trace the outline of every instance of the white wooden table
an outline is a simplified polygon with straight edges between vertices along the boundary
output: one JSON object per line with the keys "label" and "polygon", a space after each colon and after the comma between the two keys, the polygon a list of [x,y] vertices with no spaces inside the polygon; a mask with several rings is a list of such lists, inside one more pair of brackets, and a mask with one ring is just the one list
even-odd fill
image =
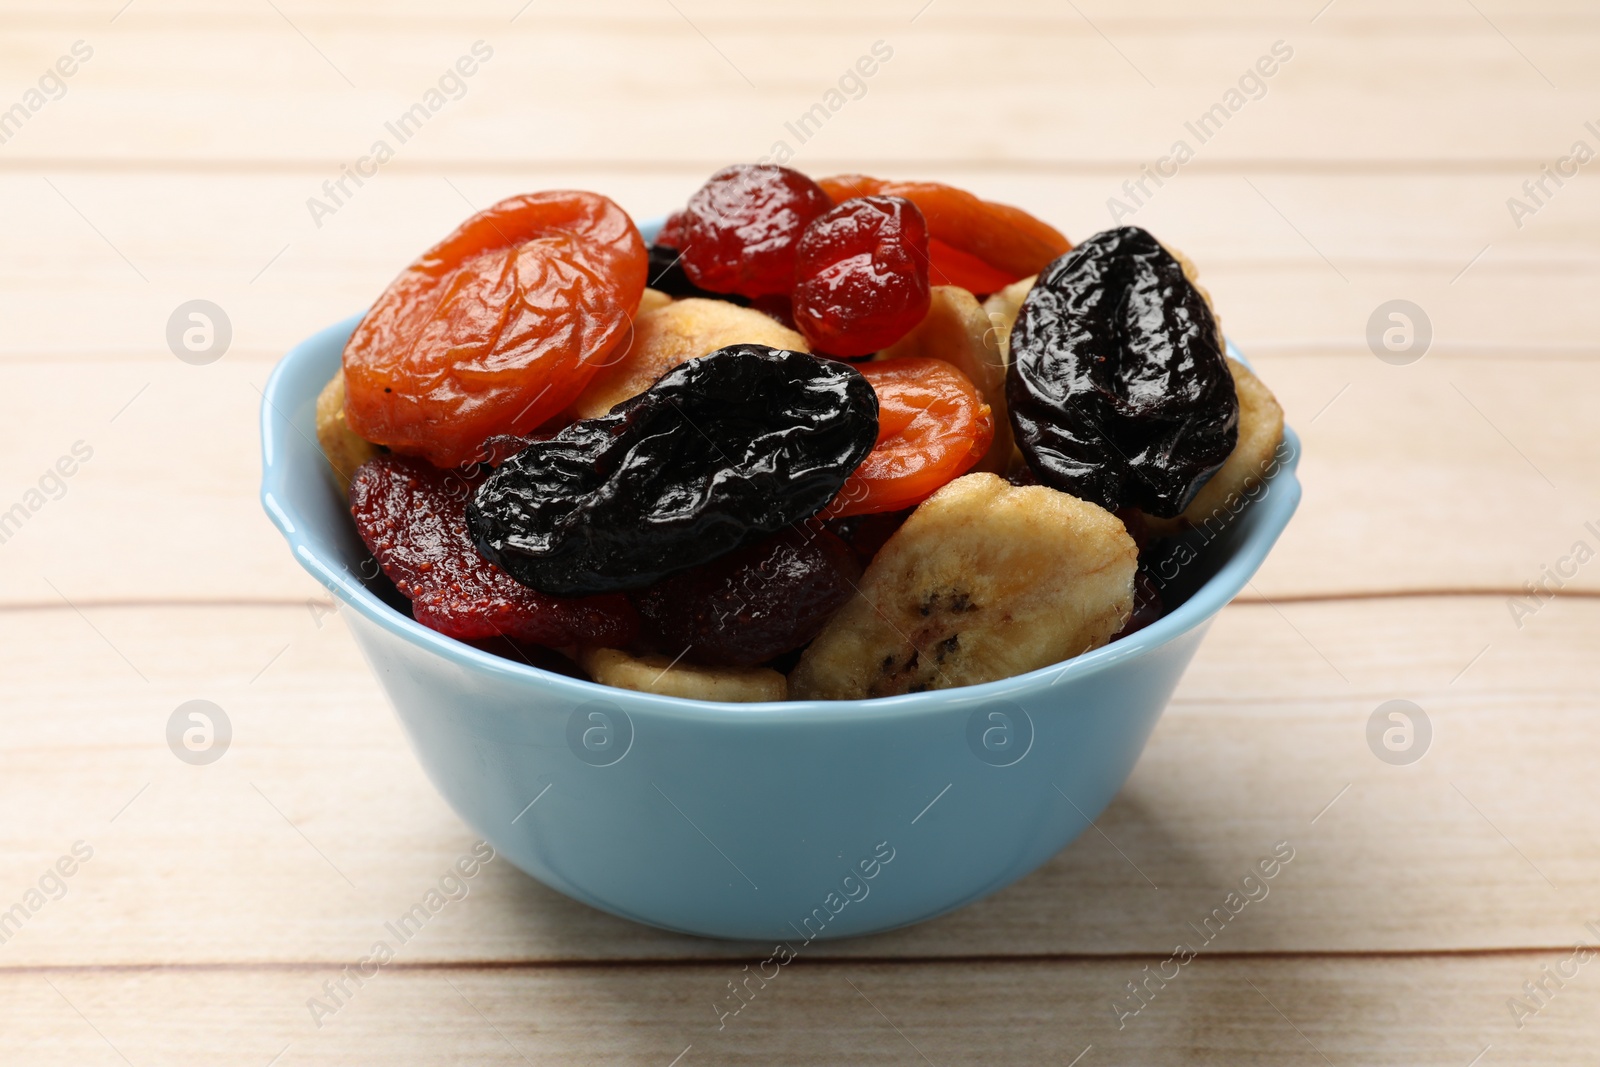
{"label": "white wooden table", "polygon": [[[1576,941],[1600,942],[1599,726],[1600,520],[1597,164],[1562,163],[1578,140],[1600,151],[1600,9],[1577,0],[1273,0],[1016,3],[465,0],[449,5],[369,0],[8,0],[0,9],[0,110],[0,178],[0,381],[0,684],[0,1062],[215,1065],[616,1063],[1545,1064],[1593,1064],[1600,1039],[1600,963],[1568,961]],[[817,947],[719,1032],[711,1005],[763,950],[649,931],[565,900],[499,860],[319,1028],[307,1006],[473,843],[420,773],[336,612],[290,557],[256,502],[258,388],[289,344],[368,303],[402,264],[476,206],[531,188],[595,188],[647,218],[675,207],[718,165],[768,154],[781,139],[804,170],[944,179],[1028,208],[1079,237],[1112,224],[1108,198],[1198,262],[1232,336],[1276,391],[1304,441],[1302,510],[1252,587],[1220,617],[1127,786],[1092,831],[1020,884],[946,919],[889,935]],[[1114,1006],[1280,840],[1295,853],[1270,890],[1119,1028]],[[191,698],[224,708],[233,738],[220,760],[191,767],[168,749],[167,719]],[[223,308],[233,336],[221,359],[198,366],[175,358],[165,335],[174,309],[198,298]],[[1388,699],[1414,701],[1432,726],[1423,758],[1393,766],[1368,747],[1367,720]],[[1432,327],[1425,356],[1402,366],[1376,358],[1368,318],[1389,300],[1413,301]],[[893,54],[802,143],[789,129],[878,41]],[[1193,156],[1134,203],[1126,190],[1182,138]],[[492,53],[427,109],[429,89],[480,41]],[[1286,58],[1228,108],[1228,91],[1278,43]],[[371,175],[334,201],[323,187],[359,165]],[[422,102],[404,144],[385,127]],[[381,138],[395,150],[382,166],[361,162]],[[1205,141],[1186,128],[1221,103]]]}

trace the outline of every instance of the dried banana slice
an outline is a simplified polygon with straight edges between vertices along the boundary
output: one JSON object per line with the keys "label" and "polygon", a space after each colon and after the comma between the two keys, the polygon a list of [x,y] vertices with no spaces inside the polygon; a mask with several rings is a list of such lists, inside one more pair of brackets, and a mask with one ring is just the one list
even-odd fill
{"label": "dried banana slice", "polygon": [[664,307],[673,302],[672,296],[664,292],[647,287],[642,294],[640,304],[635,313],[635,321],[639,315]]}
{"label": "dried banana slice", "polygon": [[929,311],[917,326],[895,343],[875,356],[880,360],[907,357],[936,358],[951,364],[964,373],[990,405],[994,421],[994,437],[988,452],[973,470],[1004,473],[1012,452],[1013,436],[1006,409],[1004,360],[1000,352],[997,336],[984,309],[969,290],[953,286],[932,287]]}
{"label": "dried banana slice", "polygon": [[761,312],[724,301],[689,297],[640,313],[611,363],[601,369],[573,405],[578,418],[591,418],[606,414],[617,404],[648,389],[662,374],[689,360],[732,344],[753,343],[791,351],[810,352],[804,338]]}
{"label": "dried banana slice", "polygon": [[1104,645],[1124,624],[1132,611],[1137,549],[1119,519],[1097,506],[1043,486],[1014,487],[991,473],[976,473],[954,480],[924,502],[882,548],[864,573],[858,595],[842,608],[807,649],[788,680],[792,698],[854,699],[976,684],[1028,672]]}
{"label": "dried banana slice", "polygon": [[579,651],[578,661],[585,671],[599,684],[668,696],[723,702],[764,702],[786,700],[787,684],[784,674],[763,668],[705,667],[673,661],[664,656],[654,655],[635,657],[615,649],[596,648]]}
{"label": "dried banana slice", "polygon": [[1236,360],[1228,359],[1228,366],[1233,375],[1240,408],[1237,445],[1222,466],[1205,484],[1181,516],[1191,525],[1200,526],[1228,519],[1240,508],[1240,501],[1258,494],[1258,488],[1272,468],[1274,457],[1283,438],[1283,410],[1273,394],[1248,367]]}
{"label": "dried banana slice", "polygon": [[349,426],[345,416],[345,382],[341,368],[318,395],[315,414],[317,439],[332,469],[342,492],[347,494],[352,476],[360,465],[378,454],[378,447],[357,435]]}
{"label": "dried banana slice", "polygon": [[1239,402],[1238,440],[1222,467],[1207,481],[1187,508],[1177,517],[1165,518],[1139,513],[1130,516],[1130,525],[1140,543],[1180,534],[1189,527],[1202,527],[1215,533],[1238,513],[1245,501],[1259,494],[1283,437],[1283,410],[1272,393],[1247,366],[1231,358],[1226,361],[1234,381]]}
{"label": "dried banana slice", "polygon": [[1009,363],[1009,335],[1024,300],[1036,281],[1036,275],[1020,280],[989,296],[982,306],[989,319],[993,337],[1001,355],[1003,367]]}

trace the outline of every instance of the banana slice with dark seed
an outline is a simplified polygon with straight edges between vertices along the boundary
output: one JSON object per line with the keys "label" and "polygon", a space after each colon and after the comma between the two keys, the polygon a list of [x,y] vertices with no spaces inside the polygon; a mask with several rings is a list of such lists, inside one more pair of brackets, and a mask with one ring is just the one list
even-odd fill
{"label": "banana slice with dark seed", "polygon": [[976,473],[954,480],[922,504],[877,554],[863,576],[858,594],[838,612],[805,652],[788,680],[791,699],[855,699],[977,684],[1032,671],[1104,645],[1121,629],[1132,611],[1137,549],[1119,519],[1100,507],[1042,486],[1015,487],[993,474]]}

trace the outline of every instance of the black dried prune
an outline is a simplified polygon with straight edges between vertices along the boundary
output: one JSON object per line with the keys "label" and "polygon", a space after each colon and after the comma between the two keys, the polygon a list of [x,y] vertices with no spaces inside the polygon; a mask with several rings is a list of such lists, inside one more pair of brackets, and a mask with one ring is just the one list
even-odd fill
{"label": "black dried prune", "polygon": [[1025,299],[1010,337],[1011,363],[1007,373],[1007,398],[1018,445],[1039,482],[1113,510],[1131,506],[1161,517],[1178,516],[1236,445],[1239,404],[1210,310],[1173,257],[1144,229],[1126,227],[1099,233],[1048,266]]}
{"label": "black dried prune", "polygon": [[852,551],[838,536],[807,522],[667,579],[631,595],[644,623],[642,635],[653,640],[665,654],[710,666],[756,666],[808,643],[854,592],[863,568]]}
{"label": "black dried prune", "polygon": [[676,298],[696,297],[722,300],[746,307],[751,301],[736,294],[711,292],[696,285],[688,276],[681,263],[681,252],[678,248],[658,242],[650,245],[648,249],[649,272],[647,286]]}
{"label": "black dried prune", "polygon": [[518,580],[541,591],[566,595],[638,589],[820,512],[874,446],[878,427],[877,397],[870,384],[850,366],[797,352],[741,343],[679,365],[607,415],[574,423],[547,441],[536,441],[506,462],[478,489],[467,511],[468,527],[481,552]]}

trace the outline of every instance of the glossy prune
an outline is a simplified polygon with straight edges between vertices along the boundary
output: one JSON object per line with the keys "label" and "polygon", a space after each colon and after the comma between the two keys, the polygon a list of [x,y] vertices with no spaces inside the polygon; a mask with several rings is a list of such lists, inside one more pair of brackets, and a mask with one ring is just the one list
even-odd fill
{"label": "glossy prune", "polygon": [[684,269],[695,284],[709,291],[755,297],[788,292],[793,283],[797,243],[810,222],[833,206],[826,192],[806,175],[782,166],[740,164],[719,170],[690,198],[681,223],[671,229],[681,235]]}
{"label": "glossy prune", "polygon": [[850,547],[832,533],[806,522],[702,565],[674,575],[632,596],[643,621],[643,636],[652,640],[664,654],[711,666],[757,666],[807,643],[853,594],[862,569]]}
{"label": "glossy prune", "polygon": [[533,589],[570,595],[642,588],[671,574],[719,557],[764,534],[809,517],[826,505],[871,450],[878,434],[878,404],[871,385],[849,365],[795,352],[742,343],[674,367],[645,392],[620,404],[607,415],[574,423],[547,441],[534,442],[503,465],[478,489],[466,512],[471,536],[486,556]]}
{"label": "glossy prune", "polygon": [[863,566],[869,564],[876,554],[912,513],[914,507],[898,511],[855,514],[841,518],[828,520],[826,526],[849,546]]}
{"label": "glossy prune", "polygon": [[1023,303],[1010,338],[1011,363],[1007,375],[1007,395],[1018,446],[1040,483],[1114,510],[1132,506],[1159,517],[1178,516],[1233,450],[1238,434],[1239,403],[1209,308],[1173,258],[1151,235],[1135,226],[1098,233],[1044,270]]}
{"label": "glossy prune", "polygon": [[927,225],[915,204],[901,197],[870,196],[848,200],[811,222],[797,248],[793,300],[793,320],[815,351],[846,358],[868,355],[893,344],[924,319],[930,304]]}
{"label": "glossy prune", "polygon": [[684,270],[681,260],[682,253],[677,247],[666,244],[659,239],[648,247],[649,267],[648,287],[676,298],[697,297],[719,299],[743,306],[750,304],[747,299],[731,293],[724,294],[714,293],[695,285]]}
{"label": "glossy prune", "polygon": [[461,641],[501,637],[548,646],[567,646],[582,643],[616,644],[630,641],[638,628],[638,617],[627,599],[617,595],[572,599],[550,596],[526,587],[480,556],[466,531],[465,508],[476,478],[468,473],[441,470],[419,459],[384,453],[356,470],[349,496],[354,525],[383,572],[410,601],[416,621]]}

